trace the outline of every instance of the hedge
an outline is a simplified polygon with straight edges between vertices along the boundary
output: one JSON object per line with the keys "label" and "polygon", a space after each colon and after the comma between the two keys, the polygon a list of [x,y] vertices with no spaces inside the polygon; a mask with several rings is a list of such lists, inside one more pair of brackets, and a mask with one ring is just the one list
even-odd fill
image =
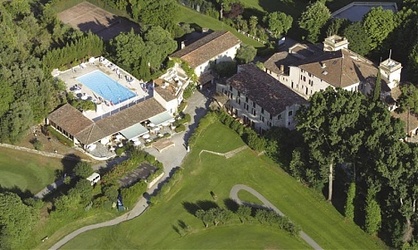
{"label": "hedge", "polygon": [[74,145],[73,141],[72,141],[68,138],[56,130],[51,126],[48,126],[47,129],[50,134],[51,134],[59,141],[63,144],[70,147],[73,147]]}

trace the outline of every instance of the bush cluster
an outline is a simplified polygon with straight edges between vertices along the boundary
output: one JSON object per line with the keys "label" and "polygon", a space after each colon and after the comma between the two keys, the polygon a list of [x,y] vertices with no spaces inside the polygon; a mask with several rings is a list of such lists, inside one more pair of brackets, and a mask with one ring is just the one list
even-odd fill
{"label": "bush cluster", "polygon": [[153,196],[151,196],[150,201],[150,203],[154,205],[160,203],[163,199],[165,196],[171,189],[181,178],[183,173],[183,169],[181,168],[180,168],[173,169],[174,172],[161,187],[157,194]]}
{"label": "bush cluster", "polygon": [[212,124],[218,119],[215,111],[209,111],[205,116],[201,118],[199,122],[197,127],[194,132],[190,137],[188,141],[188,143],[191,147],[192,146],[195,144],[196,140],[204,130]]}

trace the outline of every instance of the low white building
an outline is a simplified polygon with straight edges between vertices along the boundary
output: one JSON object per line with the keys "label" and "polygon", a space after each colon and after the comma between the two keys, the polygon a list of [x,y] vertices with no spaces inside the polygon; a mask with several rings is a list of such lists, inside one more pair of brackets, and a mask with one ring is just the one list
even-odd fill
{"label": "low white building", "polygon": [[232,61],[235,57],[237,51],[240,47],[241,42],[235,35],[228,31],[214,31],[187,46],[185,46],[171,55],[170,58],[178,58],[186,62],[193,69],[198,78],[205,73],[209,72],[211,63],[217,63],[227,61]]}
{"label": "low white building", "polygon": [[217,92],[222,93],[229,98],[227,109],[233,116],[241,118],[244,123],[249,125],[258,131],[262,133],[274,126],[283,127],[294,129],[296,124],[295,116],[297,111],[301,105],[307,104],[307,101],[266,73],[258,68],[253,64],[248,64],[244,65],[239,65],[237,74],[227,80],[225,85],[217,84]]}

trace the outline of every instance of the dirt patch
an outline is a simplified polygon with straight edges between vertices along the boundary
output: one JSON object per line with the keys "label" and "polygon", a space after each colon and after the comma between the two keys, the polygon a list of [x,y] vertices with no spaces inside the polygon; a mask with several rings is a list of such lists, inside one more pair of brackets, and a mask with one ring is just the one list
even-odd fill
{"label": "dirt patch", "polygon": [[16,146],[25,147],[25,148],[34,149],[33,141],[36,140],[40,141],[42,147],[41,151],[52,153],[57,153],[63,155],[73,156],[80,159],[91,160],[91,158],[86,155],[78,150],[64,145],[60,142],[52,135],[48,136],[42,133],[40,126],[36,126],[31,128],[27,135],[18,143],[16,143]]}
{"label": "dirt patch", "polygon": [[133,29],[137,32],[141,31],[139,25],[123,17],[117,16],[88,2],[83,2],[81,3],[59,13],[58,12],[58,17],[62,22],[71,26],[84,32],[90,31],[96,34],[105,40],[109,40],[116,36],[122,32],[127,32]]}
{"label": "dirt patch", "polygon": [[163,150],[168,148],[172,146],[175,146],[174,142],[170,141],[172,140],[166,139],[160,139],[162,140],[157,140],[159,141],[153,143],[152,146],[158,150],[160,152],[164,151]]}

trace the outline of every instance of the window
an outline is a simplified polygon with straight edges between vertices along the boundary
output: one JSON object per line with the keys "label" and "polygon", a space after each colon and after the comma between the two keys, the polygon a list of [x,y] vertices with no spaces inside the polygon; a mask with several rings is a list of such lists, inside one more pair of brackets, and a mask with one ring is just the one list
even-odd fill
{"label": "window", "polygon": [[238,91],[238,97],[240,97],[240,91]]}
{"label": "window", "polygon": [[312,76],[311,73],[308,73],[308,76],[311,77]]}
{"label": "window", "polygon": [[272,125],[273,124],[269,121],[268,120],[267,124],[270,128]]}
{"label": "window", "polygon": [[239,106],[241,103],[239,98],[238,101]]}
{"label": "window", "polygon": [[292,116],[293,112],[294,111],[289,111],[288,114],[288,116]]}
{"label": "window", "polygon": [[306,81],[306,76],[303,76],[303,81],[307,82]]}
{"label": "window", "polygon": [[300,76],[301,80],[303,80],[303,76],[302,75]]}
{"label": "window", "polygon": [[260,119],[263,123],[265,120],[264,116],[261,116],[260,114]]}
{"label": "window", "polygon": [[248,97],[246,97],[245,102],[248,103]]}
{"label": "window", "polygon": [[248,104],[246,103],[244,103],[244,110],[245,108],[248,112]]}
{"label": "window", "polygon": [[264,114],[264,108],[261,108],[261,114]]}
{"label": "window", "polygon": [[253,108],[252,111],[252,113],[255,117],[256,113],[256,109]]}
{"label": "window", "polygon": [[274,119],[273,118],[272,114],[270,114],[270,120]]}
{"label": "window", "polygon": [[256,107],[256,103],[254,102],[252,102],[253,106],[254,109]]}
{"label": "window", "polygon": [[279,120],[282,118],[280,113],[277,118]]}
{"label": "window", "polygon": [[229,86],[229,90],[232,91],[233,90],[232,86]]}

